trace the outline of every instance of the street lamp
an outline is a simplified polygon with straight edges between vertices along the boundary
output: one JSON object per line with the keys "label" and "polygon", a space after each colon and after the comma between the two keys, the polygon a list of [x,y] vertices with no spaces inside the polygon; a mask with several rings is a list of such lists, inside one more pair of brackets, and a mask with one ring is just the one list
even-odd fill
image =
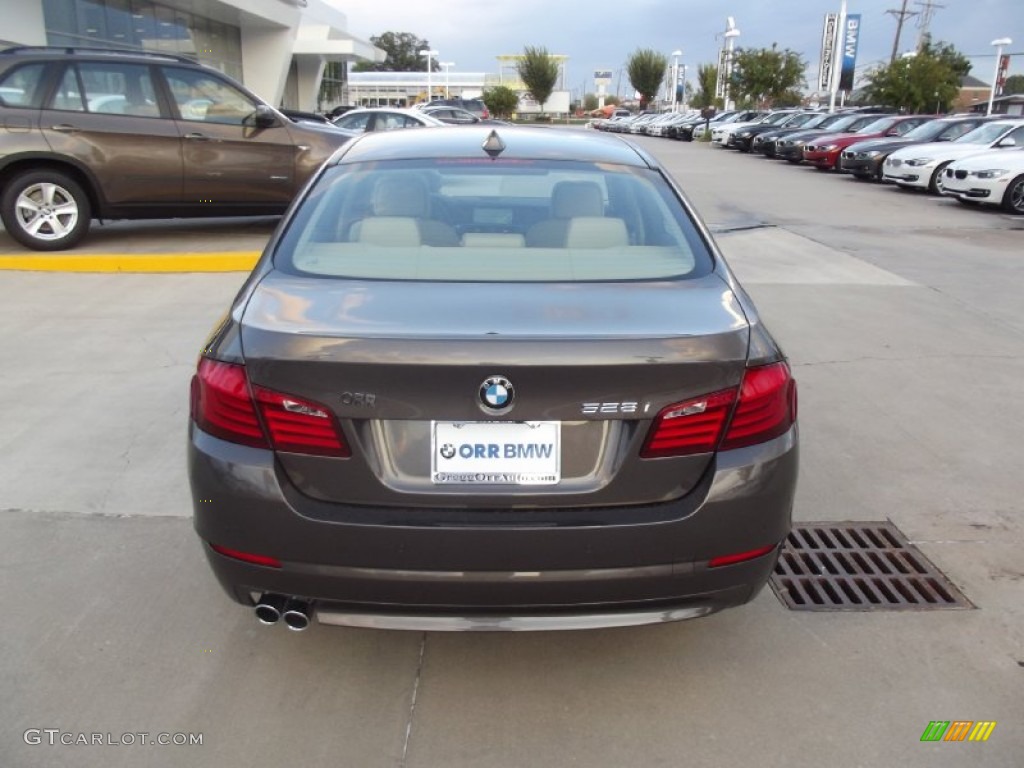
{"label": "street lamp", "polygon": [[435,50],[424,49],[419,51],[419,55],[427,57],[426,69],[427,71],[427,104],[432,100],[432,84],[431,80],[432,64],[432,57],[438,56],[439,52]]}
{"label": "street lamp", "polygon": [[989,97],[986,115],[992,115],[995,92],[999,75],[1003,48],[1012,44],[1012,39],[1008,37],[992,40],[991,45],[997,48],[995,69]]}
{"label": "street lamp", "polygon": [[672,98],[671,96],[672,111],[675,112],[677,108],[677,98],[679,78],[679,70],[678,59],[683,55],[682,51],[677,49],[670,54],[673,58],[672,79]]}
{"label": "street lamp", "polygon": [[455,62],[439,62],[439,66],[443,67],[445,74],[445,99],[449,99],[449,69],[454,66],[455,66]]}
{"label": "street lamp", "polygon": [[[734,42],[735,38],[740,36],[740,31],[730,24],[730,28],[723,34],[726,40],[726,70],[724,84],[724,109],[727,110],[731,109],[731,94],[730,92]],[[732,22],[732,17],[729,18],[730,22]]]}

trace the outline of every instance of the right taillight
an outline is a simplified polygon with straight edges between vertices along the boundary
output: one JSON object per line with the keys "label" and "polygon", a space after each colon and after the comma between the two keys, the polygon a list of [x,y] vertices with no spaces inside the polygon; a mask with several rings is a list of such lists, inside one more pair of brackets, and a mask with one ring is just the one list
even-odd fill
{"label": "right taillight", "polygon": [[350,452],[339,427],[329,409],[319,403],[261,387],[250,387],[244,366],[202,358],[192,382],[191,415],[197,426],[214,436],[235,443],[287,452],[348,458]]}
{"label": "right taillight", "polygon": [[785,362],[747,369],[741,387],[724,390],[670,405],[659,412],[653,423],[641,453],[643,459],[708,453],[718,449],[735,449],[767,441],[785,433],[796,420],[796,385]]}
{"label": "right taillight", "polygon": [[725,450],[739,448],[767,441],[786,433],[797,419],[797,402],[796,383],[785,361],[769,365],[748,369],[745,373],[737,406],[720,449]]}
{"label": "right taillight", "polygon": [[689,455],[713,451],[718,443],[723,429],[736,398],[737,388],[732,388],[671,405],[663,409],[657,416],[640,455],[644,458],[652,458]]}

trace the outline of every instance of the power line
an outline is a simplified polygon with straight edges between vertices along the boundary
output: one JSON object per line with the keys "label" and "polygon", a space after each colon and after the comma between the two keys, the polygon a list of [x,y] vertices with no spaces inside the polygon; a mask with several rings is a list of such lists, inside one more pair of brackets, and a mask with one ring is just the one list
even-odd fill
{"label": "power line", "polygon": [[918,13],[917,25],[920,31],[917,46],[919,50],[930,41],[930,34],[929,27],[935,10],[947,7],[932,0],[915,0],[915,4],[921,9]]}
{"label": "power line", "polygon": [[885,14],[894,15],[897,19],[897,26],[890,61],[890,65],[895,61],[898,51],[902,28],[905,20],[910,17],[918,15],[918,11],[908,11],[907,7],[909,0],[903,0],[901,9],[898,10],[894,9],[887,10]]}

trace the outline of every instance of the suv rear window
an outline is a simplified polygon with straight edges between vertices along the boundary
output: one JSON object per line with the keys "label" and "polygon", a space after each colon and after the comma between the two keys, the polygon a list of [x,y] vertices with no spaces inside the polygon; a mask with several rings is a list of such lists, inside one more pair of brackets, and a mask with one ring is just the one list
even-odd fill
{"label": "suv rear window", "polygon": [[328,168],[301,204],[275,254],[275,267],[296,273],[364,279],[495,282],[510,281],[563,282],[653,280],[707,275],[713,265],[703,240],[664,178],[654,170],[624,166],[555,160],[447,159],[344,164]]}

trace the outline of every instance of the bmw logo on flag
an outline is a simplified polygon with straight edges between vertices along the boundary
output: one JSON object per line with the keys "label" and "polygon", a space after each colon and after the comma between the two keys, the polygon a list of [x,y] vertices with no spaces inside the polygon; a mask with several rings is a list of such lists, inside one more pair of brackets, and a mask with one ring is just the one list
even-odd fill
{"label": "bmw logo on flag", "polygon": [[497,413],[509,410],[512,406],[514,398],[514,389],[510,381],[502,376],[490,376],[482,383],[479,392],[481,406],[486,410]]}

